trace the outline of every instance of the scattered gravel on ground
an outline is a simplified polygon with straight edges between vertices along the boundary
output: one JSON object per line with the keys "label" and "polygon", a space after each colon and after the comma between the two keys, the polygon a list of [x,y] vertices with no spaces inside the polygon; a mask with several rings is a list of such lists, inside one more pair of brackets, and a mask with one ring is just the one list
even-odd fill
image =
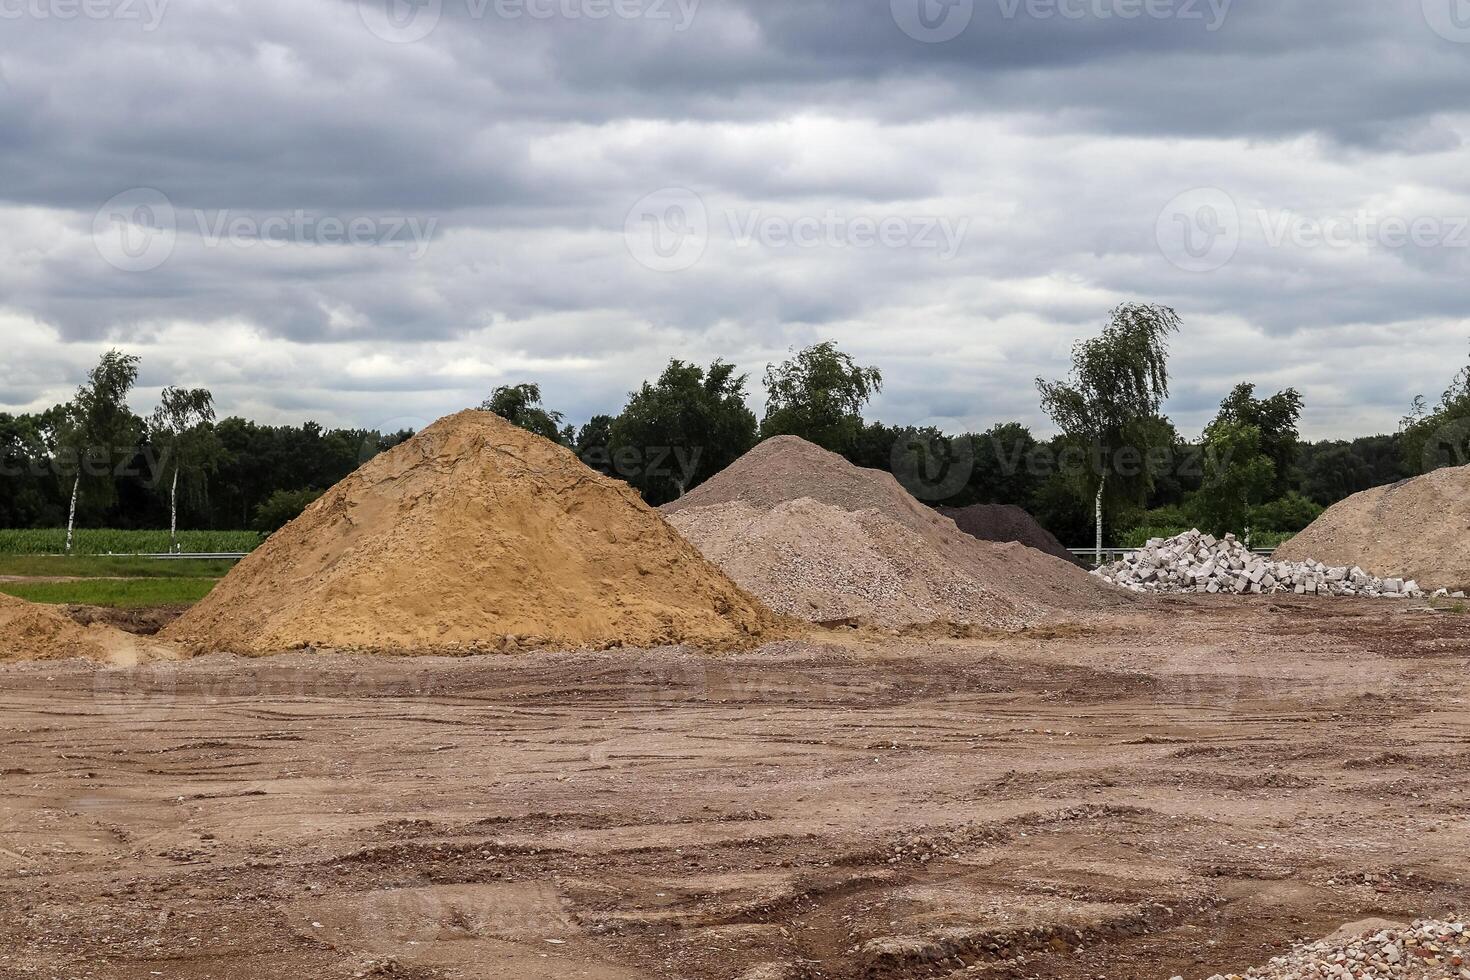
{"label": "scattered gravel on ground", "polygon": [[1463,921],[1420,920],[1407,927],[1391,927],[1354,935],[1340,935],[1296,947],[1290,952],[1244,974],[1215,975],[1211,980],[1243,980],[1248,977],[1266,980],[1399,980],[1470,980],[1470,936]]}

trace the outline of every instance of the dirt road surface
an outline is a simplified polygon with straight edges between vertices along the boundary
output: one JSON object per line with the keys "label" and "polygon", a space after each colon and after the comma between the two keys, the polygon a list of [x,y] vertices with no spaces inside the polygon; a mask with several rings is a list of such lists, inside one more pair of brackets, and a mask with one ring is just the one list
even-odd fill
{"label": "dirt road surface", "polygon": [[1292,942],[1371,915],[1397,919],[1470,910],[1470,618],[1385,602],[1226,600],[1175,599],[1130,617],[1002,639],[791,642],[740,655],[706,656],[672,650],[401,661],[298,654],[256,661],[219,657],[129,671],[50,663],[0,668],[0,978],[495,978],[541,980],[880,978],[885,977],[1192,978],[1260,963]]}

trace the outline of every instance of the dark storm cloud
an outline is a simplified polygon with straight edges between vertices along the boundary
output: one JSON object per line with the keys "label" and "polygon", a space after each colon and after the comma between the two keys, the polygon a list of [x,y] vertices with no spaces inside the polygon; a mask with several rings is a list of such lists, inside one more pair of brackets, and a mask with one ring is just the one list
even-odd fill
{"label": "dark storm cloud", "polygon": [[[1197,427],[1241,376],[1311,386],[1323,432],[1393,422],[1410,393],[1443,385],[1444,365],[1462,356],[1470,250],[1446,240],[1393,248],[1371,237],[1332,247],[1266,241],[1259,214],[1298,213],[1315,222],[1359,212],[1449,223],[1470,212],[1470,170],[1464,166],[1470,51],[1427,0],[1345,4],[1331,0],[973,0],[964,30],[937,44],[906,35],[898,0],[441,0],[432,32],[407,44],[373,33],[374,0],[153,2],[158,20],[34,17],[50,0],[0,3],[0,327],[13,342],[0,408],[63,397],[102,342],[127,343],[145,355],[152,384],[177,376],[215,385],[242,410],[372,423],[365,415],[434,416],[497,383],[535,377],[573,418],[611,409],[672,354],[702,361],[724,354],[754,374],[791,345],[831,336],[886,369],[890,384],[875,410],[894,421],[945,420],[982,427],[1003,416],[1039,420],[1032,378],[1063,372],[1070,340],[1099,326],[1109,306],[1131,298],[1173,303],[1192,327],[1177,345],[1181,427]],[[1157,230],[1171,198],[1197,187],[1219,187],[1234,203],[1240,243],[1228,260],[1202,273],[1173,265]],[[672,187],[692,191],[709,229],[701,257],[675,272],[652,269],[632,235],[635,203]],[[134,188],[155,188],[169,203],[172,239],[158,264],[128,271],[96,236],[102,204]],[[895,219],[911,230],[933,218],[964,226],[951,251],[865,244],[850,228]],[[318,240],[320,221],[419,221],[414,249]],[[836,225],[838,237],[792,245],[803,228]],[[221,216],[247,228],[220,241],[210,230]],[[258,232],[300,213],[308,231]]]}

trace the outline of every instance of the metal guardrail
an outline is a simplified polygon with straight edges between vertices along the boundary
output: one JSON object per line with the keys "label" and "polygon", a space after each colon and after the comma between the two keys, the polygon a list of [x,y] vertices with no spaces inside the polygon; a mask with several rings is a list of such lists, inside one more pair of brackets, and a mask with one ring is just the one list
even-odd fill
{"label": "metal guardrail", "polygon": [[[1104,562],[1114,562],[1143,549],[1137,547],[1121,548],[1111,548],[1105,547],[1101,549]],[[1090,547],[1072,548],[1067,549],[1074,557],[1091,560],[1097,554],[1097,549]],[[1255,548],[1250,551],[1257,555],[1268,558],[1274,555],[1276,548]]]}

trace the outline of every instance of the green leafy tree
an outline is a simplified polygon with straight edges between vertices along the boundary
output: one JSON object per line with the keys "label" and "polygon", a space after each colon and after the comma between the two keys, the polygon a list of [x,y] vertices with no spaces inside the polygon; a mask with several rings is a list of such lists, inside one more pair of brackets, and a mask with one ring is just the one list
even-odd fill
{"label": "green leafy tree", "polygon": [[0,527],[24,527],[37,526],[51,513],[59,521],[59,510],[55,509],[50,489],[54,482],[44,478],[50,468],[50,456],[42,434],[39,416],[0,414]]}
{"label": "green leafy tree", "polygon": [[1442,394],[1439,403],[1431,409],[1423,396],[1417,397],[1410,412],[1401,422],[1401,445],[1404,462],[1412,474],[1423,474],[1443,467],[1470,465],[1470,366],[1461,370]]}
{"label": "green leafy tree", "polygon": [[645,382],[610,426],[608,447],[613,468],[655,505],[674,500],[728,466],[756,444],[757,420],[745,404],[747,375],[736,374],[734,366],[716,359],[707,370],[674,358],[655,383]]}
{"label": "green leafy tree", "polygon": [[760,435],[763,439],[781,435],[795,435],[835,452],[846,455],[854,450],[863,426],[861,410],[882,388],[882,375],[876,367],[862,367],[831,340],[798,351],[793,349],[793,356],[779,365],[768,365],[763,379],[767,394],[766,414],[760,425]]}
{"label": "green leafy tree", "polygon": [[[1064,545],[1083,541],[1093,526],[1092,501],[1077,493],[1077,484],[1073,478],[1061,470],[1054,470],[1043,478],[1027,508],[1040,524],[1060,539]],[[1065,448],[1063,437],[1058,437],[1051,442],[1051,447],[1058,450]]]}
{"label": "green leafy tree", "polygon": [[1249,519],[1253,508],[1266,497],[1277,478],[1276,465],[1265,451],[1265,444],[1259,426],[1227,419],[1218,419],[1205,430],[1204,483],[1195,499],[1196,509],[1201,521],[1216,533],[1244,531],[1248,545],[1250,532]]}
{"label": "green leafy tree", "polygon": [[613,475],[610,451],[612,416],[598,413],[579,428],[570,444],[574,452],[584,464],[605,475]]}
{"label": "green leafy tree", "polygon": [[1111,502],[1139,504],[1152,482],[1145,462],[1152,443],[1158,439],[1159,410],[1168,393],[1167,337],[1179,329],[1180,319],[1173,309],[1157,305],[1123,304],[1112,311],[1110,321],[1099,336],[1075,344],[1069,381],[1037,380],[1043,407],[1072,445],[1086,453],[1087,462],[1073,470],[1081,492],[1093,498],[1096,535],[1096,560],[1101,563],[1105,503]]}
{"label": "green leafy tree", "polygon": [[1236,386],[1223,400],[1215,421],[1219,423],[1236,423],[1256,427],[1260,435],[1260,452],[1271,460],[1275,471],[1271,486],[1267,490],[1267,496],[1273,498],[1285,495],[1290,490],[1290,479],[1299,454],[1298,424],[1303,406],[1303,398],[1295,388],[1288,388],[1268,398],[1255,398],[1255,384],[1243,383]]}
{"label": "green leafy tree", "polygon": [[976,502],[996,504],[1013,504],[1026,508],[1047,475],[1037,467],[1035,454],[1039,445],[1029,428],[1017,422],[996,424],[980,436],[973,436],[975,468],[970,481],[970,488]]}
{"label": "green leafy tree", "polygon": [[1302,492],[1315,503],[1327,507],[1351,495],[1375,487],[1397,482],[1414,474],[1405,466],[1399,433],[1361,437],[1350,441],[1329,441],[1302,444],[1301,453]]}
{"label": "green leafy tree", "polygon": [[212,426],[215,416],[212,393],[206,388],[184,389],[171,386],[163,390],[160,402],[150,418],[150,438],[159,451],[159,479],[169,484],[170,528],[171,550],[177,551],[178,495],[181,476],[186,487],[201,492],[205,474],[217,467],[223,448]]}
{"label": "green leafy tree", "polygon": [[116,496],[114,476],[120,458],[131,459],[140,433],[140,422],[127,406],[126,399],[137,380],[139,358],[113,349],[104,354],[68,406],[59,428],[60,467],[71,479],[72,484],[67,524],[66,551],[71,552],[78,503],[84,483],[100,500],[110,503]]}
{"label": "green leafy tree", "polygon": [[1204,479],[1194,504],[1202,522],[1217,532],[1242,531],[1248,541],[1254,525],[1253,517],[1264,502],[1285,497],[1289,491],[1291,475],[1299,454],[1298,422],[1302,408],[1302,397],[1292,387],[1265,399],[1255,397],[1255,385],[1242,382],[1222,400],[1219,412],[1204,432]]}
{"label": "green leafy tree", "polygon": [[554,442],[563,443],[565,435],[563,429],[564,417],[562,413],[547,409],[542,403],[542,394],[539,385],[532,383],[497,387],[488,399],[481,404],[481,409],[498,415],[517,426]]}
{"label": "green leafy tree", "polygon": [[1293,491],[1281,497],[1269,501],[1253,509],[1250,520],[1251,527],[1260,531],[1294,533],[1302,530],[1319,517],[1324,508],[1301,494]]}
{"label": "green leafy tree", "polygon": [[278,490],[273,493],[256,510],[253,528],[269,536],[301,515],[304,510],[323,495],[324,491],[315,489]]}

